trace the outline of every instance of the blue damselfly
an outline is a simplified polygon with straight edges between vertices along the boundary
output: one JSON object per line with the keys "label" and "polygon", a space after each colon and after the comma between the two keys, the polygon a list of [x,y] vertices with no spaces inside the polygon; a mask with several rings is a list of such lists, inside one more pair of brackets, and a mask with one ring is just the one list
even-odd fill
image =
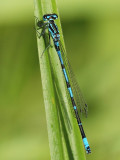
{"label": "blue damselfly", "polygon": [[[51,36],[52,37],[56,51],[58,55],[61,65],[63,73],[65,78],[66,84],[69,94],[74,111],[81,134],[85,148],[85,149],[87,153],[91,153],[90,147],[87,140],[83,127],[80,117],[80,115],[79,113],[83,111],[83,112],[87,113],[87,105],[84,100],[80,91],[79,86],[74,77],[74,75],[71,69],[70,63],[69,62],[67,58],[65,52],[64,54],[64,49],[61,43],[60,38],[60,34],[57,26],[54,21],[55,20],[59,17],[55,14],[47,14],[43,16],[43,20],[41,21],[38,20],[38,18],[36,18],[37,22],[37,30],[42,29],[41,33],[40,33],[37,31],[39,34],[39,38],[44,35],[44,34],[47,28],[49,32],[49,40]],[[50,47],[50,43],[45,49],[42,54],[41,56],[43,55],[44,51]]]}

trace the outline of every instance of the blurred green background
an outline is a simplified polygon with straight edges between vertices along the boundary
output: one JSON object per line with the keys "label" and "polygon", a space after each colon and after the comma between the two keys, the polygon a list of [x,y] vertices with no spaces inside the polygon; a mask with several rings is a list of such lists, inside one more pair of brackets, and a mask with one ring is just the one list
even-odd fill
{"label": "blurred green background", "polygon": [[[120,108],[119,104],[120,96],[120,1],[98,0],[81,0],[67,1],[59,0],[58,4],[67,52],[77,79],[80,85],[89,106],[89,113],[87,119],[83,118],[84,127],[91,147],[92,153],[91,155],[87,155],[87,160],[106,160],[120,159]],[[32,0],[20,1],[10,0],[0,1],[0,160],[50,160],[49,146],[47,132],[44,106],[43,99],[38,57],[36,41],[36,34],[34,28],[34,5]]]}

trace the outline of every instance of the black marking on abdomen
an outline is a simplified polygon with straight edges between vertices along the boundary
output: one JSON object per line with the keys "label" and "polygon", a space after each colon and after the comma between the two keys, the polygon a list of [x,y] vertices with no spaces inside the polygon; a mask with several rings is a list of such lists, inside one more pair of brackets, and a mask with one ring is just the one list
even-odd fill
{"label": "black marking on abdomen", "polygon": [[70,87],[70,83],[66,81],[67,87],[68,89]]}
{"label": "black marking on abdomen", "polygon": [[65,68],[64,64],[61,64],[62,69],[64,69]]}
{"label": "black marking on abdomen", "polygon": [[[81,131],[82,139],[86,137],[85,134],[84,129],[83,131],[83,126],[81,125],[79,125],[80,131]],[[81,121],[77,110],[76,108],[75,113],[78,124],[81,124]]]}
{"label": "black marking on abdomen", "polygon": [[56,51],[60,51],[60,47],[55,44],[55,47]]}
{"label": "black marking on abdomen", "polygon": [[75,102],[73,97],[71,97],[71,99],[73,107],[76,106]]}

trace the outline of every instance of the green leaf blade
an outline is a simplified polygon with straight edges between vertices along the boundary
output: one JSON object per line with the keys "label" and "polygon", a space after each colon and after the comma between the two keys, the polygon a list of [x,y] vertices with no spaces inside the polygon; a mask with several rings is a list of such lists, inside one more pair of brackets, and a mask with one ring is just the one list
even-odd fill
{"label": "green leaf blade", "polygon": [[[44,99],[46,115],[48,133],[50,150],[52,160],[61,160],[65,159],[76,160],[85,160],[85,153],[81,135],[77,124],[77,121],[73,116],[71,112],[71,106],[69,102],[70,100],[67,95],[68,91],[66,87],[66,83],[64,78],[59,59],[54,47],[49,49],[45,51],[44,55],[42,57],[40,56],[43,50],[47,47],[48,43],[48,36],[46,33],[46,38],[37,39],[38,45],[39,60],[40,64],[41,75],[43,90]],[[35,16],[41,19],[44,14],[55,13],[59,15],[58,12],[56,5],[56,1],[54,0],[35,0]],[[61,41],[62,42],[64,47],[65,47],[60,20],[59,18],[56,22],[60,31]]]}

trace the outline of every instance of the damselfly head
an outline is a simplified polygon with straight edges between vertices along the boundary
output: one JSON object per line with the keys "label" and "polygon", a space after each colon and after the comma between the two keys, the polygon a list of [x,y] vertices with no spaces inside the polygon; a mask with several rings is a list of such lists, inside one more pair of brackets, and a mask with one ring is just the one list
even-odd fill
{"label": "damselfly head", "polygon": [[58,18],[57,14],[53,13],[55,14],[47,14],[43,16],[43,20],[45,21],[49,20],[47,21],[51,20],[54,20]]}

